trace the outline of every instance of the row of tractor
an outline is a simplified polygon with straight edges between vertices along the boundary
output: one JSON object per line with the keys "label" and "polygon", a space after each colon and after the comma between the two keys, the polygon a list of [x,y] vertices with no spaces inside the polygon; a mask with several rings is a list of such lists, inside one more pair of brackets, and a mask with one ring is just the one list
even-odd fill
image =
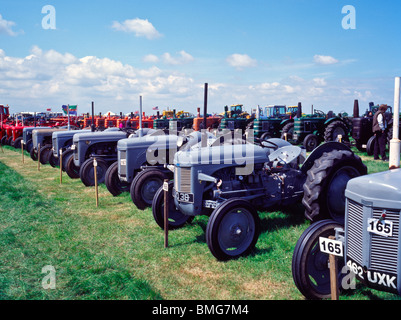
{"label": "row of tractor", "polygon": [[[320,250],[319,239],[332,235],[344,242],[350,266],[360,272],[363,279],[383,276],[391,292],[400,291],[401,286],[398,281],[399,216],[399,170],[379,175],[367,176],[367,168],[359,156],[351,150],[348,135],[354,135],[355,127],[351,124],[359,121],[361,129],[369,120],[371,115],[349,119],[325,115],[317,111],[312,115],[303,115],[301,104],[290,112],[275,105],[271,110],[258,110],[254,120],[240,113],[240,105],[229,111],[216,127],[205,118],[197,131],[190,128],[174,128],[162,129],[138,127],[86,128],[40,127],[24,128],[20,147],[30,153],[32,160],[55,167],[59,166],[73,179],[80,179],[85,186],[94,186],[96,169],[97,183],[104,183],[111,195],[116,196],[124,192],[129,192],[134,205],[139,209],[151,208],[154,220],[161,229],[165,228],[165,212],[168,212],[168,226],[169,230],[183,228],[197,216],[204,215],[209,217],[206,229],[206,241],[212,255],[221,262],[249,254],[255,247],[261,231],[261,223],[258,212],[287,207],[300,202],[304,208],[304,216],[313,223],[299,240],[294,252],[292,269],[296,286],[308,299],[325,298],[330,294],[330,280],[327,253]],[[293,123],[293,129],[275,136],[255,134],[263,120],[269,120],[270,115],[285,113],[286,127]],[[319,138],[312,149],[299,145],[301,137],[319,136],[319,125],[314,120],[324,118],[326,137],[331,132],[332,139]],[[231,123],[232,119],[245,119],[245,131]],[[372,254],[368,247],[373,240],[377,242],[377,251]],[[362,148],[365,143],[361,136],[356,143]],[[344,228],[348,228],[349,236],[344,238]],[[360,112],[355,101],[354,115]],[[391,262],[390,270],[386,265],[389,255]],[[384,200],[390,196],[390,203]]]}

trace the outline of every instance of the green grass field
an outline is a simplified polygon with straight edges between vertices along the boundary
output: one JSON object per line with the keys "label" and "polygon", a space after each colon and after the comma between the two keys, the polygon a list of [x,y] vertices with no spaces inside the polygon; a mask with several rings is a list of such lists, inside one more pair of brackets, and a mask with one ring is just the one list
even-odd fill
{"label": "green grass field", "polygon": [[[0,300],[32,299],[91,300],[97,299],[172,300],[300,300],[304,299],[293,283],[291,268],[292,252],[299,237],[310,224],[304,219],[302,204],[280,211],[261,213],[262,231],[254,252],[249,256],[223,263],[216,260],[210,253],[205,240],[207,217],[196,217],[192,224],[169,233],[169,248],[165,249],[163,232],[154,221],[151,210],[139,211],[132,202],[128,193],[114,198],[102,184],[99,188],[100,205],[96,207],[94,188],[85,187],[80,180],[71,180],[64,172],[61,186],[59,170],[48,165],[39,167],[25,154],[25,163],[22,163],[21,152],[9,147],[3,147],[4,153],[0,152]],[[368,289],[359,283],[357,289],[340,299],[355,300],[380,299],[395,299],[397,296]],[[49,265],[55,268],[55,289],[43,289],[42,282],[48,273],[42,273],[42,268]],[[388,170],[388,163],[375,162],[365,154],[359,153],[371,173]]]}

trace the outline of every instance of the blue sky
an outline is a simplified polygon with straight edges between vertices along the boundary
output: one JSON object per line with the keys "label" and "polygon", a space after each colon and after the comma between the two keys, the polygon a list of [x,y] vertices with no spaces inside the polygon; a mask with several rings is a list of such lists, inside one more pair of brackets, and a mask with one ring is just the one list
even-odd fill
{"label": "blue sky", "polygon": [[[97,111],[131,112],[138,109],[139,95],[143,96],[144,110],[150,113],[153,106],[194,112],[203,105],[203,86],[206,81],[209,85],[209,111],[222,112],[225,105],[241,103],[248,109],[271,104],[295,105],[300,101],[308,111],[312,104],[318,110],[351,113],[354,99],[359,99],[362,110],[369,102],[394,104],[394,77],[401,75],[399,38],[401,5],[399,1],[284,0],[280,1],[258,0],[219,0],[209,1],[177,0],[159,1],[97,0],[71,1],[1,0],[0,8],[0,103],[9,104],[13,112],[24,111],[40,111],[46,108],[61,109],[62,104],[78,104],[80,112],[88,112],[93,100]],[[355,7],[356,29],[343,29],[342,21],[347,15],[341,11],[346,4]],[[55,8],[55,30],[44,29],[41,21],[48,15],[41,11],[46,4]]]}

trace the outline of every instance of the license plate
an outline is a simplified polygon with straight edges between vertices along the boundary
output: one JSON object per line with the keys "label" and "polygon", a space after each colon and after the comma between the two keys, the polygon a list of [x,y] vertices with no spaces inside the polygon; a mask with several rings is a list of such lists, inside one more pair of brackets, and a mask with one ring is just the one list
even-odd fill
{"label": "license plate", "polygon": [[192,193],[176,192],[175,195],[177,199],[179,202],[188,203],[194,203],[194,195]]}
{"label": "license plate", "polygon": [[368,226],[367,231],[372,233],[386,237],[391,237],[393,233],[393,222],[384,220],[382,222],[378,219],[369,218],[368,221]]}
{"label": "license plate", "polygon": [[71,146],[71,150],[75,150],[76,146],[74,144],[72,145]]}
{"label": "license plate", "polygon": [[120,159],[120,165],[122,166],[126,166],[126,159]]}

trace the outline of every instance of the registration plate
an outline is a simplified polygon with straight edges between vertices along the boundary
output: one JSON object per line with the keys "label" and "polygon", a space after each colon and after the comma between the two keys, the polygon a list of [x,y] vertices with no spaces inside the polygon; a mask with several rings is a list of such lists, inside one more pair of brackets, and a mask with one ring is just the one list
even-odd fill
{"label": "registration plate", "polygon": [[120,165],[122,166],[126,166],[126,159],[120,159]]}
{"label": "registration plate", "polygon": [[194,203],[194,195],[192,193],[176,192],[175,194],[176,198],[179,202],[188,203]]}

